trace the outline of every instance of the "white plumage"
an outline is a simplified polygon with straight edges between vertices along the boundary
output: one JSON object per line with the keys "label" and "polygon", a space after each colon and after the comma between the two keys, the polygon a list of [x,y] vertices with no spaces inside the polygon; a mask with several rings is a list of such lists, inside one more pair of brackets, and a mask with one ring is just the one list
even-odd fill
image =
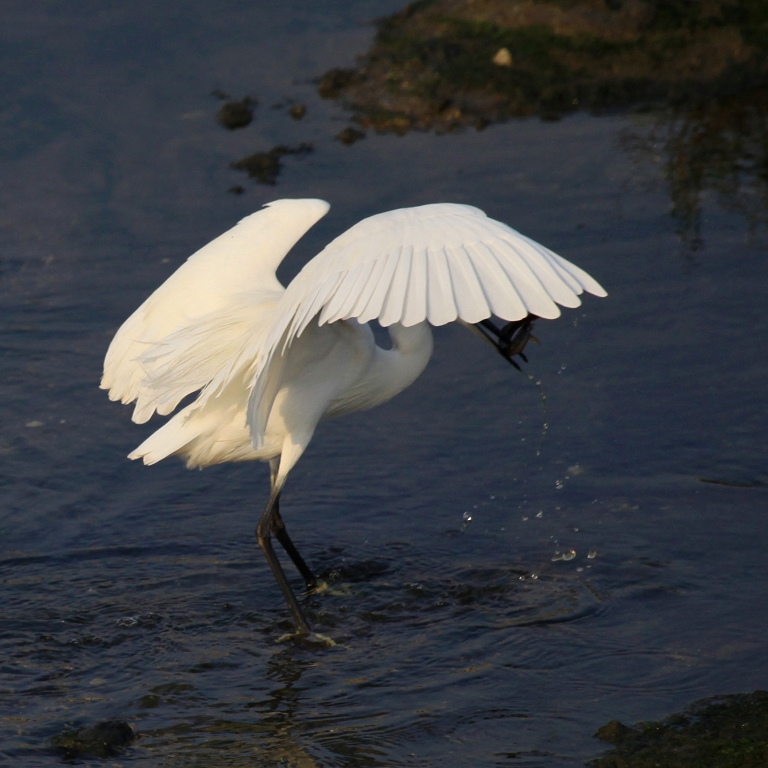
{"label": "white plumage", "polygon": [[[474,207],[452,204],[437,204],[386,212],[363,220],[329,243],[284,289],[276,277],[277,267],[295,242],[329,210],[322,200],[278,200],[255,212],[193,255],[131,315],[116,334],[107,353],[101,385],[113,400],[135,404],[133,420],[142,424],[156,412],[167,416],[190,394],[200,394],[129,455],[151,464],[175,453],[185,458],[189,467],[252,459],[271,461],[272,493],[256,533],[291,609],[300,634],[311,632],[272,550],[270,534],[275,533],[309,584],[315,580],[286,534],[277,502],[286,477],[306,448],[320,419],[369,407],[389,399],[413,382],[427,364],[433,347],[429,326],[455,321],[486,326],[484,334],[508,360],[524,348],[530,316],[555,319],[563,307],[578,307],[582,291],[605,297],[603,288],[581,269]],[[490,316],[521,323],[522,343],[511,346],[509,333],[488,323]],[[368,322],[374,320],[389,328],[393,348],[385,350],[376,345]]]}

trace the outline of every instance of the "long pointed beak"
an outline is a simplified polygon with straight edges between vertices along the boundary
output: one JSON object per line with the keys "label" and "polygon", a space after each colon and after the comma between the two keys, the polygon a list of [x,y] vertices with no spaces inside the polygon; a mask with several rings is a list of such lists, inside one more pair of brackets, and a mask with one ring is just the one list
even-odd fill
{"label": "long pointed beak", "polygon": [[532,334],[534,323],[538,316],[530,314],[520,320],[509,322],[500,328],[488,318],[476,324],[465,324],[468,328],[482,337],[485,341],[493,346],[499,354],[518,370],[522,370],[514,357],[519,356],[524,362],[529,362],[523,351],[530,340],[539,343],[537,338]]}

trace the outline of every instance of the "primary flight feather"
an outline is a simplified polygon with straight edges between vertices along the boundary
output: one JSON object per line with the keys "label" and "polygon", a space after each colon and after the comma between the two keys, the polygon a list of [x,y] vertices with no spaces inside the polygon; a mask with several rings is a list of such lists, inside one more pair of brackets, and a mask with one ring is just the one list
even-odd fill
{"label": "primary flight feather", "polygon": [[[312,633],[271,546],[271,535],[277,537],[310,587],[316,580],[286,532],[279,510],[279,498],[287,476],[308,445],[321,419],[378,405],[409,386],[426,366],[433,348],[430,327],[457,320],[478,329],[513,365],[529,337],[533,318],[557,318],[561,307],[578,307],[583,291],[605,297],[604,289],[585,271],[474,207],[444,203],[391,211],[366,218],[329,243],[284,289],[275,272],[289,250],[330,208],[324,200],[276,200],[250,216],[194,254],[125,321],[108,348],[101,385],[113,400],[135,404],[133,420],[142,424],[154,414],[170,415],[187,395],[198,395],[129,455],[150,465],[170,455],[181,455],[190,467],[253,459],[270,462],[271,496],[257,528],[258,539],[288,604],[300,636]],[[377,347],[368,323],[374,319],[390,330],[392,349]],[[490,321],[492,315],[509,322],[501,329]]]}

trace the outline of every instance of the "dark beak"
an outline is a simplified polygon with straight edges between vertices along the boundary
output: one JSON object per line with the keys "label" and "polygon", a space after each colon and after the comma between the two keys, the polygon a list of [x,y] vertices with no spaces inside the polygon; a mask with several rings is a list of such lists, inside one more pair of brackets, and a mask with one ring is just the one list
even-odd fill
{"label": "dark beak", "polygon": [[481,321],[473,326],[504,358],[518,370],[522,370],[514,357],[520,357],[524,362],[528,362],[527,358],[524,353],[524,349],[529,341],[539,342],[532,333],[536,316],[529,313],[525,318],[509,322],[500,328],[495,323],[488,319]]}

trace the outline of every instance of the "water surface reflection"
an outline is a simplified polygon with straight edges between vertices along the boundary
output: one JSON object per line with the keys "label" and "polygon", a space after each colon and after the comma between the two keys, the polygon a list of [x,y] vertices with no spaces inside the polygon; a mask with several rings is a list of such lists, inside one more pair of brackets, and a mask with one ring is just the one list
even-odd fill
{"label": "water surface reflection", "polygon": [[671,199],[671,212],[678,223],[680,235],[686,248],[694,251],[701,247],[703,239],[703,196],[712,192],[724,209],[737,211],[745,216],[750,232],[765,243],[765,229],[768,219],[768,89],[763,87],[658,111],[638,120],[638,129],[626,131],[624,145],[637,162],[640,174],[644,164],[661,164]]}

